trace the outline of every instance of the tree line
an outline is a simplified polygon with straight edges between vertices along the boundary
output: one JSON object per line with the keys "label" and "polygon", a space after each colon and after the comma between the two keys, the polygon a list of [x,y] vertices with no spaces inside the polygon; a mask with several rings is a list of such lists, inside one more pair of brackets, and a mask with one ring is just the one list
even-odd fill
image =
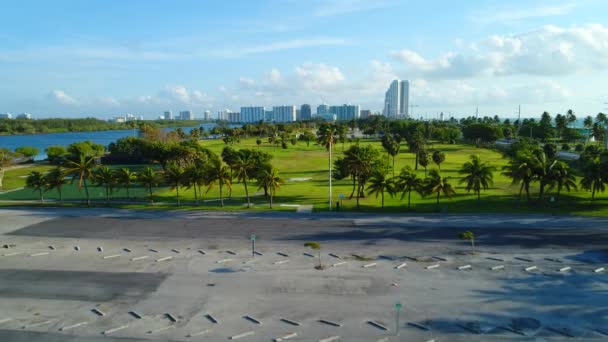
{"label": "tree line", "polygon": [[274,196],[283,183],[278,171],[271,163],[272,155],[252,149],[235,150],[227,146],[220,156],[192,141],[177,142],[157,142],[152,147],[155,151],[151,155],[159,165],[161,169],[156,169],[151,166],[145,166],[140,172],[127,167],[116,169],[100,163],[99,148],[96,144],[85,142],[69,145],[68,152],[59,160],[59,165],[46,174],[36,171],[31,172],[26,179],[26,185],[39,193],[40,201],[44,200],[43,193],[55,189],[59,196],[59,202],[63,203],[62,188],[67,183],[77,183],[79,191],[84,191],[87,206],[91,204],[89,188],[93,184],[104,189],[107,203],[117,189],[124,188],[127,193],[127,199],[131,198],[130,189],[137,185],[146,189],[150,202],[153,203],[154,189],[161,186],[167,186],[176,193],[176,202],[179,207],[181,203],[180,188],[193,189],[195,205],[199,205],[204,193],[208,192],[215,187],[219,188],[219,205],[224,206],[225,190],[229,191],[228,198],[232,195],[233,181],[243,183],[248,209],[251,205],[249,188],[253,185],[264,190],[264,195],[269,201],[270,208],[272,208]]}

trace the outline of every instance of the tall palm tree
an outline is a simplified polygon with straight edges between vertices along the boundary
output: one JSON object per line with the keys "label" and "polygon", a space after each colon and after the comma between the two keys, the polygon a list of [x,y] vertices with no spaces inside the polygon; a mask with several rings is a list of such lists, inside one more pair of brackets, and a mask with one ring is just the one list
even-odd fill
{"label": "tall palm tree", "polygon": [[466,189],[469,193],[472,190],[476,192],[479,202],[481,189],[486,190],[493,185],[493,175],[494,167],[490,166],[486,163],[482,162],[478,155],[470,155],[470,161],[464,163],[459,171],[459,174],[463,175],[459,182],[461,183],[466,183]]}
{"label": "tall palm tree", "polygon": [[26,187],[32,188],[34,191],[38,191],[40,202],[44,202],[43,194],[43,190],[47,187],[47,180],[43,173],[37,171],[33,171],[26,177]]}
{"label": "tall palm tree", "polygon": [[396,176],[396,189],[402,193],[401,199],[403,199],[407,192],[408,200],[408,209],[412,208],[411,207],[411,194],[413,190],[420,193],[422,192],[423,180],[419,178],[414,170],[413,171],[411,167],[407,166],[401,170],[400,174]]}
{"label": "tall palm tree", "polygon": [[438,150],[433,152],[432,157],[433,162],[438,166],[439,170],[441,170],[441,165],[445,160],[445,156],[444,152]]}
{"label": "tall palm tree", "polygon": [[525,189],[527,199],[529,202],[530,198],[530,185],[534,178],[534,171],[531,163],[527,155],[519,155],[513,159],[508,162],[508,164],[503,167],[503,172],[502,174],[512,179],[512,184],[514,185],[521,184],[518,198],[521,198],[522,193]]}
{"label": "tall palm tree", "polygon": [[390,178],[388,178],[386,174],[382,172],[374,172],[369,180],[369,184],[367,188],[370,195],[375,194],[377,199],[378,195],[382,196],[381,197],[381,208],[384,208],[385,191],[392,197],[394,195],[395,191],[394,181]]}
{"label": "tall palm tree", "polygon": [[157,174],[152,167],[146,166],[142,171],[137,174],[137,182],[141,185],[148,189],[149,197],[151,203],[153,203],[153,187],[158,186],[159,182],[159,178]]}
{"label": "tall palm tree", "polygon": [[221,207],[224,207],[223,192],[223,187],[226,186],[230,189],[232,189],[232,185],[230,173],[229,168],[221,163],[221,161],[217,160],[212,163],[209,167],[207,174],[208,191],[212,188],[214,184],[218,183],[220,199]]}
{"label": "tall palm tree", "polygon": [[424,150],[421,150],[418,154],[418,163],[422,166],[424,167],[425,177],[427,176],[427,166],[428,166],[430,162],[430,158],[428,152]]}
{"label": "tall palm tree", "polygon": [[116,184],[116,180],[115,175],[112,169],[107,166],[103,166],[98,168],[93,171],[93,176],[92,178],[95,184],[99,185],[104,187],[106,196],[106,202],[109,202],[111,193],[113,192],[114,185]]}
{"label": "tall palm tree", "polygon": [[557,186],[556,200],[559,201],[561,191],[564,187],[569,193],[571,189],[577,190],[575,175],[570,172],[568,164],[562,161],[558,161],[552,169],[550,175],[553,180],[548,190],[551,190]]}
{"label": "tall palm tree", "polygon": [[244,185],[247,203],[247,208],[250,208],[250,199],[249,195],[247,182],[251,176],[253,169],[255,166],[255,161],[249,153],[240,153],[234,162],[234,166],[233,164],[235,175],[237,180],[242,182]]}
{"label": "tall palm tree", "polygon": [[66,173],[61,167],[57,167],[53,169],[46,175],[47,185],[46,191],[49,191],[53,189],[57,190],[59,197],[59,203],[63,205],[62,191],[62,187],[67,183],[66,178]]}
{"label": "tall palm tree", "polygon": [[581,188],[592,192],[592,202],[595,198],[596,192],[605,192],[605,180],[602,176],[602,166],[599,158],[593,158],[585,163],[583,167],[583,177],[580,181]]}
{"label": "tall palm tree", "polygon": [[87,206],[91,204],[87,181],[87,180],[92,178],[92,172],[94,165],[94,158],[89,156],[84,155],[80,155],[76,161],[72,160],[67,160],[66,166],[67,164],[66,174],[71,175],[72,177],[72,182],[78,178],[78,184],[79,192],[84,185],[86,197]]}
{"label": "tall palm tree", "polygon": [[441,194],[449,198],[456,194],[447,177],[442,177],[438,170],[433,169],[429,172],[429,176],[426,180],[426,193],[431,194],[436,194],[436,204],[439,208],[439,201]]}
{"label": "tall palm tree", "polygon": [[262,176],[259,180],[259,189],[263,188],[268,190],[269,197],[270,203],[270,209],[272,209],[273,202],[273,198],[276,192],[281,186],[284,182],[282,178],[280,178],[278,170],[272,167],[268,170],[264,170]]}
{"label": "tall palm tree", "polygon": [[130,188],[134,182],[136,182],[138,176],[136,172],[132,171],[128,168],[122,168],[120,169],[115,171],[115,178],[117,182],[117,184],[124,186],[126,188],[127,198],[128,200],[130,197]]}
{"label": "tall palm tree", "polygon": [[332,211],[332,146],[336,143],[338,131],[334,125],[328,125],[325,127],[323,127],[317,132],[318,136],[318,143],[326,148],[328,152],[328,169],[329,191],[329,210]]}
{"label": "tall palm tree", "polygon": [[537,150],[532,151],[531,158],[531,163],[534,175],[535,180],[539,181],[539,192],[538,199],[542,200],[545,193],[545,189],[552,184],[553,180],[551,177],[551,171],[555,164],[556,164],[557,160],[551,160],[544,151],[540,149],[535,149]]}
{"label": "tall palm tree", "polygon": [[165,182],[170,186],[171,190],[176,190],[176,197],[177,205],[179,208],[180,204],[179,189],[180,185],[183,185],[184,179],[184,169],[180,166],[174,163],[170,163],[166,168],[163,173],[163,177]]}
{"label": "tall palm tree", "polygon": [[202,194],[200,190],[201,186],[204,185],[205,177],[204,168],[196,164],[192,164],[185,168],[184,173],[184,184],[188,189],[193,188],[194,190],[195,204],[198,205],[199,203],[199,198]]}

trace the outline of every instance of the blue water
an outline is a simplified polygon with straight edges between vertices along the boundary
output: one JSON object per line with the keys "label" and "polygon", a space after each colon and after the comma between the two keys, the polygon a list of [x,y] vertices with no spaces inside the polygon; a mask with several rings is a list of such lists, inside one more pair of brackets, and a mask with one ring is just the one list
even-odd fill
{"label": "blue water", "polygon": [[[56,145],[67,146],[71,143],[88,140],[106,146],[119,139],[130,136],[137,136],[138,130],[111,130],[109,131],[77,132],[57,133],[22,135],[4,136],[0,135],[0,147],[7,148],[11,150],[23,146],[30,146],[37,147],[40,151],[34,160],[41,160],[46,159],[45,149],[50,146]],[[216,124],[203,124],[204,130],[210,130]],[[189,133],[193,127],[184,127],[184,132]],[[173,128],[164,128],[168,131],[173,130]]]}

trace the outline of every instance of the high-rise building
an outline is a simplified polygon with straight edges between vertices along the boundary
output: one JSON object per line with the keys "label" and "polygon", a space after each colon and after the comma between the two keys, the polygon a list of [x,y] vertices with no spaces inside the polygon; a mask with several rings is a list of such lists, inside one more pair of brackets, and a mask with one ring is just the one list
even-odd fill
{"label": "high-rise building", "polygon": [[370,117],[372,114],[371,110],[361,110],[360,113],[360,118],[363,119]]}
{"label": "high-rise building", "polygon": [[27,113],[22,113],[18,115],[15,117],[18,119],[30,119],[32,118],[31,114]]}
{"label": "high-rise building", "polygon": [[273,118],[274,122],[292,122],[296,121],[296,106],[274,106],[273,109]]}
{"label": "high-rise building", "polygon": [[310,120],[312,116],[311,107],[309,104],[302,104],[300,110],[300,116],[299,120]]}
{"label": "high-rise building", "polygon": [[329,106],[326,104],[319,104],[321,105],[317,106],[317,115],[319,116],[327,114],[329,114]]}
{"label": "high-rise building", "polygon": [[10,119],[12,118],[12,114],[7,112],[5,113],[0,113],[0,119]]}
{"label": "high-rise building", "polygon": [[212,120],[211,115],[211,111],[208,110],[203,113],[203,120],[208,121]]}
{"label": "high-rise building", "polygon": [[228,119],[228,121],[232,123],[238,123],[242,122],[240,115],[240,112],[229,112],[227,113]]}
{"label": "high-rise building", "polygon": [[164,119],[167,120],[172,120],[174,119],[172,111],[165,111],[164,114]]}
{"label": "high-rise building", "polygon": [[232,112],[228,109],[226,109],[224,110],[218,111],[218,120],[224,121],[228,121],[229,117],[229,113]]}
{"label": "high-rise building", "polygon": [[389,88],[385,94],[385,103],[384,107],[383,114],[388,117],[409,116],[409,81],[405,80],[403,81],[395,80],[391,82]]}
{"label": "high-rise building", "polygon": [[246,123],[256,123],[260,121],[264,121],[265,117],[265,108],[263,107],[256,107],[250,106],[252,107],[241,107],[240,112],[240,116],[241,122]]}
{"label": "high-rise building", "polygon": [[360,105],[355,105],[346,104],[339,106],[329,106],[329,113],[336,115],[338,121],[346,121],[359,119],[360,115]]}
{"label": "high-rise building", "polygon": [[180,111],[179,115],[179,119],[182,120],[194,120],[194,117],[192,111],[188,110],[183,110],[185,111]]}

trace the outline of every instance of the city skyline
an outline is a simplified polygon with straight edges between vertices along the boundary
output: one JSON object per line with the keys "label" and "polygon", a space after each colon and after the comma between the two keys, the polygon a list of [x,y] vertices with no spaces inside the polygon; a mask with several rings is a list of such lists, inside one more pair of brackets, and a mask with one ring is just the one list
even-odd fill
{"label": "city skyline", "polygon": [[204,112],[254,105],[268,107],[283,104],[355,103],[374,112],[382,112],[386,88],[393,79],[410,80],[410,104],[416,106],[415,115],[429,116],[441,112],[457,117],[474,115],[478,106],[480,116],[496,114],[512,118],[518,105],[522,104],[522,116],[537,116],[545,110],[555,114],[572,109],[582,117],[606,110],[608,97],[601,84],[608,74],[608,27],[602,23],[608,4],[599,0],[569,1],[562,0],[514,1],[504,4],[488,0],[455,4],[449,0],[423,4],[388,0],[375,1],[347,0],[302,2],[282,1],[211,3],[184,1],[172,7],[163,2],[141,4],[134,1],[120,2],[119,13],[105,3],[75,6],[73,1],[44,2],[28,1],[2,6],[6,21],[0,39],[0,72],[7,81],[0,84],[0,112],[30,113],[35,117],[75,117],[92,116],[106,118],[131,113],[155,119],[166,110],[191,110],[199,117]]}

